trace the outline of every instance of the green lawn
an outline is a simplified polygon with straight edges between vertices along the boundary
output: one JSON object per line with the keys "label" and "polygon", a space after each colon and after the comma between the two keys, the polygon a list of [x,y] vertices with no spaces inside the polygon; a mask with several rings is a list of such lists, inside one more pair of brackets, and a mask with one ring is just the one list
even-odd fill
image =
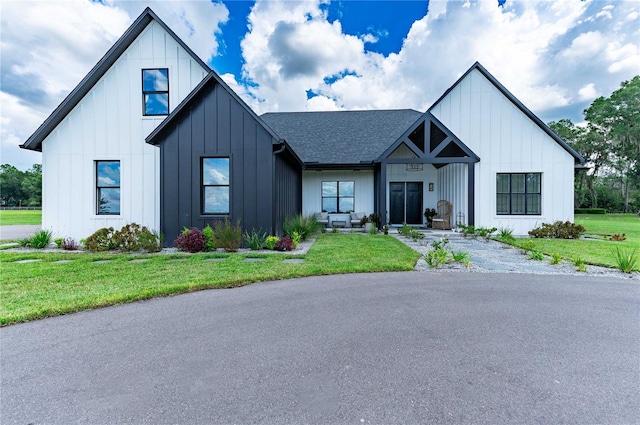
{"label": "green lawn", "polygon": [[[105,306],[211,288],[226,288],[244,285],[253,282],[326,274],[412,270],[420,255],[392,237],[380,235],[376,236],[357,234],[322,234],[305,256],[262,254],[264,262],[245,262],[244,258],[260,256],[259,252],[248,254],[223,254],[215,253],[162,255],[43,253],[20,253],[0,252],[0,266],[2,270],[0,314],[0,325],[4,325]],[[284,258],[305,258],[304,264],[290,264],[282,262]],[[39,258],[38,262],[18,264],[14,261]],[[149,258],[148,262],[130,263],[131,259]],[[223,257],[223,261],[204,261],[215,257]],[[94,261],[110,259],[109,263],[98,264]],[[67,263],[55,263],[67,259],[74,261]]]}
{"label": "green lawn", "polygon": [[[558,239],[531,239],[535,244],[535,249],[549,255],[553,253],[560,253],[565,259],[572,260],[579,256],[588,264],[599,265],[609,267],[616,267],[611,253],[616,247],[631,250],[636,249],[640,257],[640,217],[633,214],[614,214],[596,215],[598,214],[575,215],[575,222],[584,226],[587,230],[586,234],[594,237],[594,239],[566,240]],[[608,240],[607,236],[623,233],[626,235],[626,240],[619,242]],[[521,245],[523,239],[518,239],[515,245]],[[640,271],[637,266],[636,270]]]}
{"label": "green lawn", "polygon": [[40,225],[42,220],[41,221],[42,211],[40,210],[0,210],[0,225]]}

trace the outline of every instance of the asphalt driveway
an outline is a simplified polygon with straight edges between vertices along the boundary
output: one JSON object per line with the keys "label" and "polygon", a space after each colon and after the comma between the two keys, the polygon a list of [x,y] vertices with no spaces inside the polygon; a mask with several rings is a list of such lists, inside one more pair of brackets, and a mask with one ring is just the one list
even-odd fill
{"label": "asphalt driveway", "polygon": [[225,423],[440,423],[640,423],[640,286],[637,281],[573,276],[408,272],[317,277],[256,284],[237,289],[204,291],[48,319],[0,329],[1,423],[72,423]]}

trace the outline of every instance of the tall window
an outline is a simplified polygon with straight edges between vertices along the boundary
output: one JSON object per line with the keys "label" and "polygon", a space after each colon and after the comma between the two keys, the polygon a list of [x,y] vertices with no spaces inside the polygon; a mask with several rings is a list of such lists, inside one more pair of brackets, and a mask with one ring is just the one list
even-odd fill
{"label": "tall window", "polygon": [[322,182],[322,211],[332,213],[349,213],[354,211],[354,181],[333,181],[331,182]]}
{"label": "tall window", "polygon": [[541,215],[541,173],[497,173],[497,215]]}
{"label": "tall window", "polygon": [[97,202],[96,209],[96,214],[101,215],[116,215],[120,214],[120,161],[96,161],[96,198]]}
{"label": "tall window", "polygon": [[230,197],[229,158],[202,158],[202,182],[203,214],[229,214],[230,210]]}
{"label": "tall window", "polygon": [[164,68],[162,69],[148,69],[142,70],[143,106],[144,115],[167,115],[169,112],[169,92],[168,69]]}

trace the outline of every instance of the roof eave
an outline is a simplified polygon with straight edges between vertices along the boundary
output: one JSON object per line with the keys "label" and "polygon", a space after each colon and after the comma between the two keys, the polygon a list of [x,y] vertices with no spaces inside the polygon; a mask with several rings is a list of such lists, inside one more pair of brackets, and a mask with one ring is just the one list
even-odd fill
{"label": "roof eave", "polygon": [[65,98],[51,114],[19,148],[27,149],[42,152],[42,143],[49,135],[89,92],[125,51],[154,19],[195,61],[206,70],[210,70],[209,66],[205,63],[171,30],[148,6],[82,80]]}

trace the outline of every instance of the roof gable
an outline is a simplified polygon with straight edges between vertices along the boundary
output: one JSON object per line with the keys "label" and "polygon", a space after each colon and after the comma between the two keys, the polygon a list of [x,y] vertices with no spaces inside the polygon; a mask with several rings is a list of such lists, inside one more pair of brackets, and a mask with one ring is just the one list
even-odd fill
{"label": "roof gable", "polygon": [[210,69],[151,9],[147,7],[85,77],[67,96],[40,126],[20,147],[41,152],[44,139],[51,133],[91,90],[152,21],[156,21],[203,69],[211,71]]}
{"label": "roof gable", "polygon": [[478,62],[475,62],[461,77],[438,98],[428,110],[430,112],[457,86],[472,72],[476,70],[479,72],[518,109],[523,113],[545,133],[549,136],[571,155],[574,157],[576,163],[581,164],[585,162],[585,158],[576,151],[561,138],[556,134],[539,118],[521,102],[509,91],[491,74]]}

